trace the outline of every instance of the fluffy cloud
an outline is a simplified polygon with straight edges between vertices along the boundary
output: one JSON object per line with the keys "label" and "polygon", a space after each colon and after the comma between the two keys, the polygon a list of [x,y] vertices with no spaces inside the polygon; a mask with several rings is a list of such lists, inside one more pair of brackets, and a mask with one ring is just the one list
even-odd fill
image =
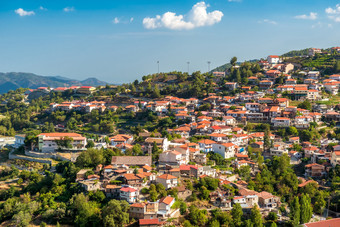
{"label": "fluffy cloud", "polygon": [[313,20],[317,19],[317,13],[312,12],[311,11],[309,15],[304,14],[302,15],[295,16],[296,19],[302,19],[309,20]]}
{"label": "fluffy cloud", "polygon": [[15,10],[16,11],[14,12],[20,16],[28,16],[35,15],[35,12],[33,11],[25,11],[24,9],[20,8],[19,8]]}
{"label": "fluffy cloud", "polygon": [[74,7],[66,7],[62,10],[65,12],[73,12],[75,10]]}
{"label": "fluffy cloud", "polygon": [[39,9],[43,11],[47,11],[47,9],[42,6],[40,6]]}
{"label": "fluffy cloud", "polygon": [[143,19],[143,24],[145,28],[150,29],[154,29],[163,27],[168,29],[175,30],[187,30],[192,29],[197,27],[210,26],[221,21],[223,14],[221,11],[216,10],[208,13],[207,10],[208,5],[204,2],[199,2],[193,6],[191,10],[186,16],[180,15],[176,15],[176,13],[171,12],[167,12],[162,15],[157,15],[153,18],[147,17]]}
{"label": "fluffy cloud", "polygon": [[325,10],[325,11],[330,19],[334,20],[336,22],[340,22],[340,4],[338,4],[334,7],[336,8],[332,8],[330,7]]}

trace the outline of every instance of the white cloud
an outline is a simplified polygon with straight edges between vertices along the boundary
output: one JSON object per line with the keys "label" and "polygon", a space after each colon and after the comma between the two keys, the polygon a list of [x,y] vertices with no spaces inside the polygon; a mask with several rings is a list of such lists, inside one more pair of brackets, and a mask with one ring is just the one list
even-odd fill
{"label": "white cloud", "polygon": [[340,22],[340,4],[338,4],[334,7],[336,8],[332,8],[330,7],[325,10],[325,11],[329,18],[335,21],[336,22]]}
{"label": "white cloud", "polygon": [[277,22],[272,20],[266,19],[262,20],[257,22],[260,23],[265,23],[270,24],[277,25]]}
{"label": "white cloud", "polygon": [[40,6],[39,9],[43,11],[47,11],[47,9],[42,6]]}
{"label": "white cloud", "polygon": [[115,17],[112,22],[115,24],[121,23],[120,22],[119,18]]}
{"label": "white cloud", "polygon": [[65,12],[72,12],[76,9],[73,7],[66,7],[62,10]]}
{"label": "white cloud", "polygon": [[132,16],[130,19],[130,22],[133,22],[134,18]]}
{"label": "white cloud", "polygon": [[20,8],[19,8],[15,10],[16,11],[14,12],[20,16],[28,16],[35,15],[35,12],[33,11],[25,11],[24,9]]}
{"label": "white cloud", "polygon": [[228,2],[242,2],[242,0],[228,0]]}
{"label": "white cloud", "polygon": [[314,29],[317,28],[329,28],[329,29],[333,28],[333,25],[331,24],[329,24],[318,22],[314,24],[310,27]]}
{"label": "white cloud", "polygon": [[311,11],[309,15],[304,14],[302,15],[295,16],[296,19],[302,19],[309,20],[313,20],[317,19],[317,13],[312,12]]}
{"label": "white cloud", "polygon": [[198,2],[193,6],[191,10],[186,16],[180,15],[176,15],[176,13],[171,12],[167,12],[162,15],[163,16],[157,15],[153,18],[147,17],[143,19],[143,24],[145,28],[150,29],[160,28],[162,27],[173,30],[187,30],[192,29],[197,27],[210,26],[221,21],[223,14],[221,11],[216,10],[208,13],[207,10],[208,5],[204,2]]}

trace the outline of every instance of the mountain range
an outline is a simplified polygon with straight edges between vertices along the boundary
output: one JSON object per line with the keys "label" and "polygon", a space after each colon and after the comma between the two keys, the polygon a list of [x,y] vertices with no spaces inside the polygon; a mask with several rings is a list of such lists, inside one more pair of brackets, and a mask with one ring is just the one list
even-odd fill
{"label": "mountain range", "polygon": [[8,92],[10,90],[14,90],[18,88],[28,88],[35,89],[39,87],[51,87],[55,88],[57,87],[80,86],[100,86],[108,84],[107,82],[101,81],[95,78],[88,78],[84,80],[76,80],[64,77],[58,76],[42,76],[31,73],[17,72],[9,72],[7,73],[0,73],[0,94]]}

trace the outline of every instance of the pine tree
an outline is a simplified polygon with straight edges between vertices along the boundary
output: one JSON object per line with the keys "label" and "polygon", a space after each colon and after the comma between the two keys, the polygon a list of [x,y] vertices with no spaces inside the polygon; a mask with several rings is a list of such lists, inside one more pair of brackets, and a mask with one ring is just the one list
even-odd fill
{"label": "pine tree", "polygon": [[277,224],[274,222],[272,222],[270,226],[271,227],[277,227]]}
{"label": "pine tree", "polygon": [[237,57],[235,56],[230,60],[230,64],[233,66],[235,66],[237,61]]}
{"label": "pine tree", "polygon": [[264,133],[264,148],[265,150],[269,148],[271,144],[270,139],[270,130],[268,129],[266,129]]}
{"label": "pine tree", "polygon": [[154,88],[153,95],[154,98],[158,98],[162,95],[160,95],[160,91],[157,84],[156,86],[155,84]]}
{"label": "pine tree", "polygon": [[256,205],[252,208],[251,213],[251,221],[254,227],[261,227],[263,226],[263,222],[261,213],[257,205]]}
{"label": "pine tree", "polygon": [[241,79],[242,81],[241,76],[240,70],[236,70],[236,79],[237,83],[241,83]]}
{"label": "pine tree", "polygon": [[300,200],[301,211],[300,222],[302,224],[307,223],[309,222],[311,218],[313,213],[312,211],[311,200],[309,196],[304,194],[303,194]]}
{"label": "pine tree", "polygon": [[241,226],[242,224],[242,220],[243,212],[241,207],[239,203],[235,203],[231,211],[232,219],[233,217],[234,226]]}
{"label": "pine tree", "polygon": [[334,66],[334,69],[335,73],[336,73],[340,72],[340,60],[337,60]]}
{"label": "pine tree", "polygon": [[296,196],[292,202],[290,206],[290,218],[293,226],[298,226],[300,222],[300,207],[299,198]]}

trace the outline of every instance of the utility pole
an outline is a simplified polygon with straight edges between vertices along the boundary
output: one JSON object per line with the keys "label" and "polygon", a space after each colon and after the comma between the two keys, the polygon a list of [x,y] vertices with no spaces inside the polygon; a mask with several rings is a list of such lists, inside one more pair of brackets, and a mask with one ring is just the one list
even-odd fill
{"label": "utility pole", "polygon": [[188,66],[187,72],[188,70],[188,76],[190,73],[189,68],[190,62],[188,60],[187,65],[188,65],[187,68]]}
{"label": "utility pole", "polygon": [[208,74],[210,71],[210,66],[211,62],[209,61],[207,62],[208,66]]}

